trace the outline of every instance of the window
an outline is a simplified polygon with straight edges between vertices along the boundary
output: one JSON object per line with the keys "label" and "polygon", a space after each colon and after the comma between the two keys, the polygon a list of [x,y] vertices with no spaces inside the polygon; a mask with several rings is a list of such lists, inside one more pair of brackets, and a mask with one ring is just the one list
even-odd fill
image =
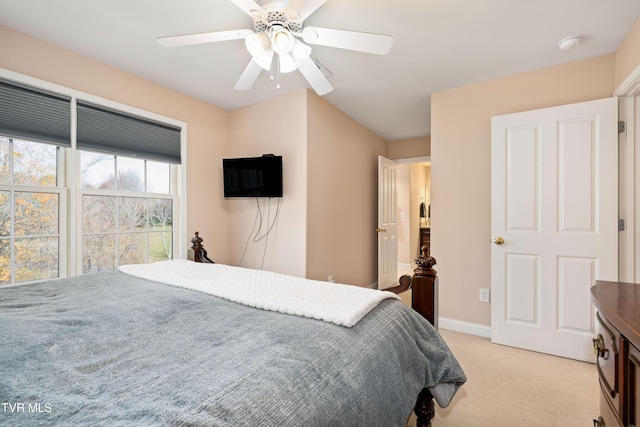
{"label": "window", "polygon": [[0,211],[0,285],[21,283],[115,268],[120,265],[170,259],[176,256],[176,241],[181,241],[182,227],[174,227],[176,217],[184,220],[177,177],[185,171],[180,165],[183,123],[87,95],[81,95],[84,99],[64,93],[73,91],[40,82],[29,84],[22,81],[31,79],[0,70]]}
{"label": "window", "polygon": [[171,181],[171,164],[115,155],[109,155],[87,151],[80,151],[81,175],[81,188],[80,193],[82,217],[82,273],[114,268],[120,265],[150,262],[172,258],[174,196],[170,195]]}
{"label": "window", "polygon": [[0,136],[0,284],[16,283],[35,280],[59,277],[59,249],[61,244],[60,225],[65,220],[61,206],[62,193],[57,186],[59,146],[50,145]]}

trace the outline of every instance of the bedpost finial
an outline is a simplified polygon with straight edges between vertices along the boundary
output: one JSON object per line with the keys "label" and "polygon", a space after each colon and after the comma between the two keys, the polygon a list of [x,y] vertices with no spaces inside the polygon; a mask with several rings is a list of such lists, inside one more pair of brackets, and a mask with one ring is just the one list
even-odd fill
{"label": "bedpost finial", "polygon": [[435,275],[436,273],[432,266],[436,264],[436,259],[430,256],[430,247],[427,245],[423,245],[421,248],[421,254],[414,261],[417,267],[414,272],[419,275]]}
{"label": "bedpost finial", "polygon": [[192,249],[196,250],[197,249],[201,249],[202,247],[201,243],[202,243],[203,240],[200,236],[199,238],[199,233],[197,230],[195,233],[195,237],[191,239],[192,245]]}

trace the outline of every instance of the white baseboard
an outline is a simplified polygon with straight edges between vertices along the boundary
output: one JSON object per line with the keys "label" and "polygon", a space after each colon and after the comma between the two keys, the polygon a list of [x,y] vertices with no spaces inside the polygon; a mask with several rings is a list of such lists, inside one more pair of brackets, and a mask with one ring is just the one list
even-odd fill
{"label": "white baseboard", "polygon": [[439,317],[438,320],[438,327],[441,329],[445,329],[469,334],[486,338],[491,338],[491,327],[489,326],[466,322],[456,320]]}
{"label": "white baseboard", "polygon": [[398,263],[397,268],[398,266],[398,270],[408,270],[412,269],[412,264],[408,263]]}

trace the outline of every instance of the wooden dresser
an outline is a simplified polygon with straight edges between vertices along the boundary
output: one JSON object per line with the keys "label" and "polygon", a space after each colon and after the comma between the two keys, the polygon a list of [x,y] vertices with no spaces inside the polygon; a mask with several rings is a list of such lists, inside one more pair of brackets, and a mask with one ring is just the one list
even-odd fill
{"label": "wooden dresser", "polygon": [[640,426],[640,284],[599,281],[591,288],[592,300],[597,310],[597,336],[594,340],[594,350],[599,377],[600,389],[600,413],[598,418],[594,420],[594,427],[626,426]]}

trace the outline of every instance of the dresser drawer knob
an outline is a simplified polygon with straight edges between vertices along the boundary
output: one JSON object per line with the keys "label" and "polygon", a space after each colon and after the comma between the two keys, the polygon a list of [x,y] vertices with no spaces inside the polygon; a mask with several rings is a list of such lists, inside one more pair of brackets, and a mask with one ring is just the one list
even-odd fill
{"label": "dresser drawer knob", "polygon": [[606,360],[608,359],[609,350],[605,348],[605,343],[602,334],[598,334],[598,336],[597,337],[593,339],[593,345],[594,351],[596,358],[602,358]]}

